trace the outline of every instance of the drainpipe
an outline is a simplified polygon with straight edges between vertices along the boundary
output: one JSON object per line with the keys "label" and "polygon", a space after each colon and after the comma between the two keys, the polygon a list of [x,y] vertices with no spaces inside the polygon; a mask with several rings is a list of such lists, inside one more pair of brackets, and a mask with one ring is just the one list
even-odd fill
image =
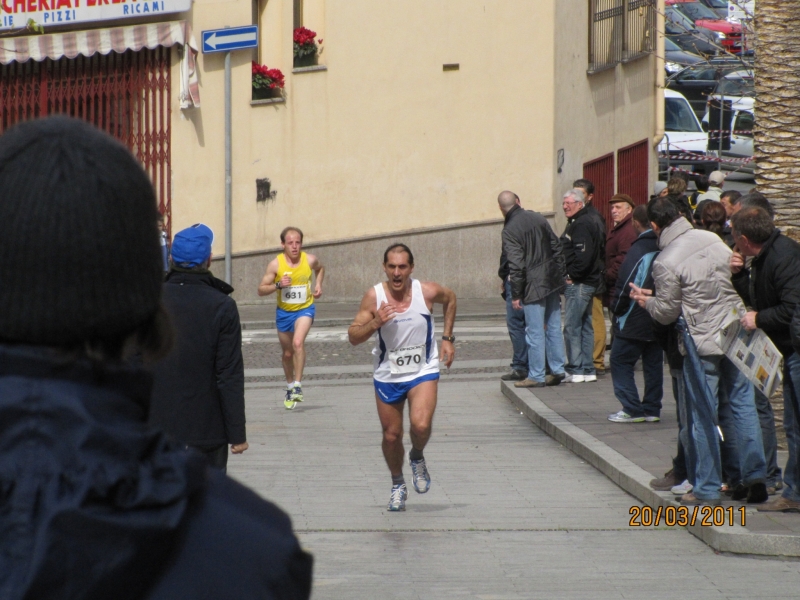
{"label": "drainpipe", "polygon": [[656,148],[663,139],[665,132],[665,109],[664,105],[665,71],[665,45],[663,32],[665,31],[665,0],[657,0],[656,24],[655,81],[655,134],[653,140],[653,147]]}

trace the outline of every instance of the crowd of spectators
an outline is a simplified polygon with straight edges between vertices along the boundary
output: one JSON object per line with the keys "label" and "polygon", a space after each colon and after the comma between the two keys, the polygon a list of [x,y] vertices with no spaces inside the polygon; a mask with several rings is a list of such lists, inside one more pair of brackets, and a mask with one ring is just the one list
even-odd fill
{"label": "crowd of spectators", "polygon": [[[581,178],[563,195],[562,206],[568,223],[558,239],[543,216],[522,209],[518,196],[505,191],[498,200],[505,219],[500,276],[509,302],[509,332],[517,331],[513,369],[502,378],[515,381],[515,387],[536,387],[593,382],[605,372],[606,323],[593,318],[597,299],[607,308],[611,320],[610,369],[614,392],[622,408],[607,418],[614,423],[659,422],[662,405],[665,355],[678,414],[678,447],[671,471],[650,483],[654,489],[676,493],[684,504],[718,504],[725,497],[758,505],[759,510],[800,511],[800,406],[797,391],[800,387],[800,312],[800,245],[782,234],[774,224],[774,211],[767,198],[755,191],[745,195],[724,188],[724,175],[717,171],[697,181],[697,192],[688,195],[686,178],[678,176],[657,184],[648,204],[637,204],[632,197],[619,193],[609,200],[611,222],[607,225],[592,203],[594,185]],[[718,332],[735,319],[749,332],[761,328],[783,355],[784,422],[790,455],[784,473],[778,466],[775,420],[770,402],[724,353],[717,342]],[[634,377],[634,367],[641,360],[645,390],[640,396]],[[565,302],[563,336],[559,335],[561,294]],[[524,351],[519,331],[526,331]],[[511,309],[519,309],[516,322]]]}

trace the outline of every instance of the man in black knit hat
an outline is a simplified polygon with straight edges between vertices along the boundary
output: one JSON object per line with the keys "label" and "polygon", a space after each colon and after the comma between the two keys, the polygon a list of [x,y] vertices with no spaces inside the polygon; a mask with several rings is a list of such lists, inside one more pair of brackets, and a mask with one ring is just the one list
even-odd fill
{"label": "man in black knit hat", "polygon": [[183,598],[306,598],[310,597],[312,557],[301,550],[286,514],[205,463],[204,458],[146,424],[150,390],[150,375],[129,365],[128,357],[136,352],[151,360],[169,350],[170,329],[160,302],[163,268],[159,245],[155,195],[147,175],[125,147],[82,121],[59,117],[25,123],[5,131],[0,139],[0,418],[0,537],[0,598],[166,599]]}

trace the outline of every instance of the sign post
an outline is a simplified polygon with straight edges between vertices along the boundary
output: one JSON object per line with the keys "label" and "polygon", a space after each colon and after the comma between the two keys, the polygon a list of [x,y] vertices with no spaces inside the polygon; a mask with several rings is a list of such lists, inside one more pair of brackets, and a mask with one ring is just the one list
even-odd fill
{"label": "sign post", "polygon": [[258,25],[202,31],[202,53],[225,52],[224,66],[225,156],[225,281],[230,284],[232,277],[232,138],[231,79],[231,51],[258,47]]}

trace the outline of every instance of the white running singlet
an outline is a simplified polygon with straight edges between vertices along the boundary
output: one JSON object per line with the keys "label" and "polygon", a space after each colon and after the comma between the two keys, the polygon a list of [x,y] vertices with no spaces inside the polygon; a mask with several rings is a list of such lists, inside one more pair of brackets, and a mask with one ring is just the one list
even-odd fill
{"label": "white running singlet", "polygon": [[[376,332],[374,348],[372,352],[374,356],[374,379],[381,382],[391,383],[408,382],[422,376],[439,372],[438,348],[434,335],[434,319],[425,302],[420,281],[411,278],[412,294],[410,306],[405,312],[396,314],[394,320],[385,324]],[[378,309],[387,299],[383,284],[379,283],[375,287]]]}

